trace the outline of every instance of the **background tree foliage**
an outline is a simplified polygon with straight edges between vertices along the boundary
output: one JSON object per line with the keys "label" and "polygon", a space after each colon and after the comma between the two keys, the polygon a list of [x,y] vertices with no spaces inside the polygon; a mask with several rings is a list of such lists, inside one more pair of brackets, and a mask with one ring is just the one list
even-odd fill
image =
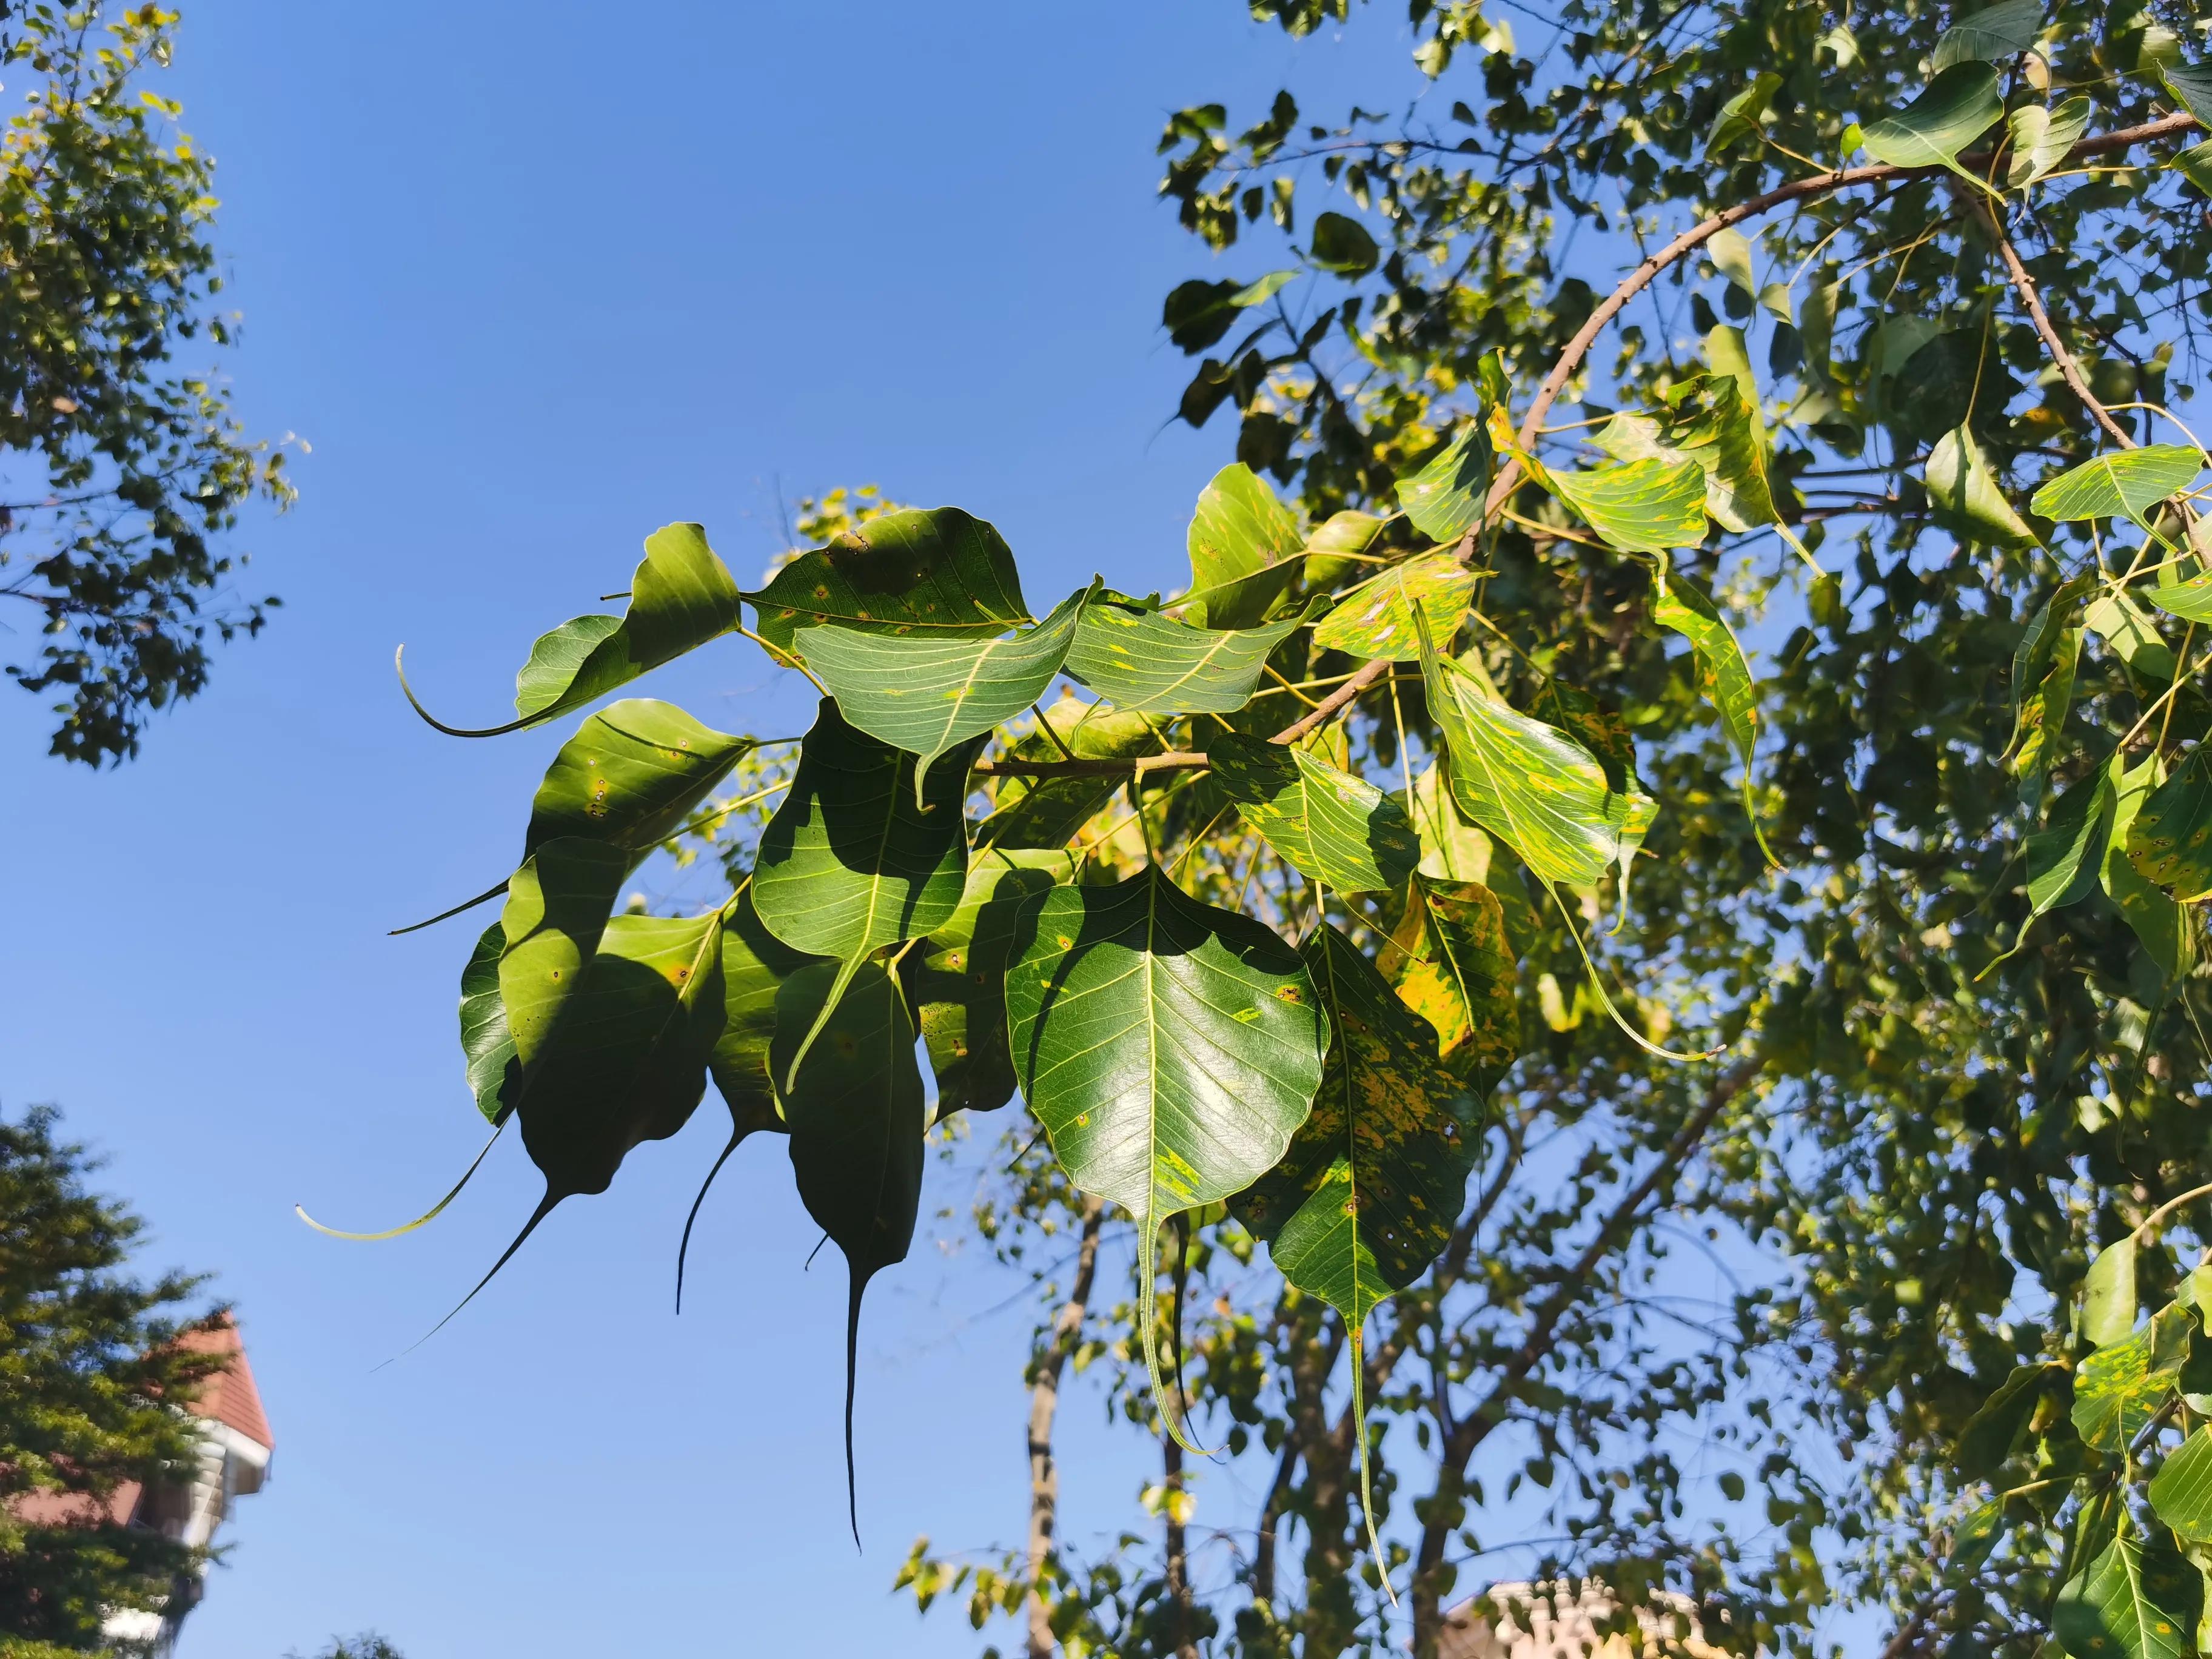
{"label": "background tree foliage", "polygon": [[[119,1205],[86,1190],[85,1178],[99,1167],[82,1147],[55,1139],[56,1114],[37,1108],[15,1121],[0,1121],[0,1650],[103,1650],[102,1620],[118,1609],[159,1609],[203,1555],[153,1529],[106,1524],[103,1503],[124,1482],[189,1481],[198,1472],[200,1441],[197,1421],[179,1407],[222,1358],[173,1346],[174,1338],[220,1316],[183,1316],[202,1280],[173,1272],[148,1284],[121,1273],[143,1224]],[[83,1514],[64,1522],[26,1522],[11,1501],[35,1492],[75,1499]]]}
{"label": "background tree foliage", "polygon": [[210,639],[258,633],[274,599],[240,600],[229,586],[239,564],[216,545],[251,497],[284,506],[293,498],[281,451],[245,439],[220,380],[173,361],[179,349],[229,343],[237,323],[213,308],[222,283],[210,241],[212,161],[174,127],[180,107],[143,84],[147,69],[168,62],[178,14],[151,4],[118,7],[0,0],[0,76],[24,94],[0,143],[0,593],[38,628],[36,651],[18,651],[7,671],[31,692],[64,691],[51,752],[93,765],[136,754],[146,713],[198,693],[208,678]]}
{"label": "background tree foliage", "polygon": [[[464,978],[463,1036],[479,1107],[519,1119],[552,1202],[606,1185],[629,1146],[680,1127],[713,1072],[734,1130],[787,1132],[801,1197],[866,1282],[904,1252],[918,1206],[923,1091],[899,1058],[920,1035],[944,1116],[1026,1101],[974,1224],[1037,1285],[1028,1539],[999,1558],[911,1556],[901,1583],[1021,1624],[1032,1655],[1434,1653],[1452,1603],[1495,1581],[1601,1591],[1608,1622],[1658,1644],[1813,1653],[1878,1620],[1892,1651],[2177,1655],[2196,1639],[2212,1389],[2199,1307],[2208,1066],[2197,902],[2211,889],[2198,443],[2180,421],[2203,369],[2211,40],[2179,7],[1816,8],[1567,3],[1551,14],[1414,0],[1407,15],[1431,91],[1405,115],[1310,123],[1286,94],[1249,126],[1200,106],[1170,121],[1164,191],[1211,245],[1288,251],[1167,295],[1164,325],[1200,364],[1182,404],[1194,425],[1234,410],[1239,454],[1197,504],[1188,591],[1164,606],[1100,587],[1032,608],[994,532],[954,509],[886,514],[740,592],[690,526],[654,535],[622,617],[584,617],[541,638],[518,680],[517,726],[580,708],[680,651],[738,630],[818,679],[824,710],[793,767],[641,699],[592,715],[546,777],[519,869]],[[1052,1430],[1072,1371],[1162,1449],[1129,1530],[1098,1546],[1062,1536]],[[781,795],[765,823],[729,838],[732,897],[709,918],[608,917],[636,860]],[[1352,19],[1348,0],[1261,4],[1293,35]]]}

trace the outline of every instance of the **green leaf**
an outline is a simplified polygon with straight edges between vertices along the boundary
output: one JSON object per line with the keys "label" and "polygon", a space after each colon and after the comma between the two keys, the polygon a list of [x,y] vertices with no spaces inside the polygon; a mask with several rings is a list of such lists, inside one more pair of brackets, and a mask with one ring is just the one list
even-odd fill
{"label": "green leaf", "polygon": [[2192,1543],[2212,1543],[2212,1425],[2200,1425],[2166,1459],[2148,1486],[2148,1497],[2154,1511],[2176,1537]]}
{"label": "green leaf", "polygon": [[750,884],[728,908],[720,946],[725,1020],[709,1064],[714,1082],[732,1115],[733,1145],[749,1132],[783,1129],[782,1113],[767,1067],[775,1030],[777,998],[784,984],[802,969],[824,963],[825,957],[792,949],[770,933],[758,917]]}
{"label": "green leaf", "polygon": [[1445,1068],[1485,1094],[1519,1058],[1522,1024],[1516,992],[1516,961],[1499,896],[1478,880],[1455,881],[1416,873],[1403,915],[1377,964],[1402,1001],[1435,1032],[1439,1057]]}
{"label": "green leaf", "polygon": [[1717,231],[1706,242],[1706,252],[1722,275],[1741,291],[1747,299],[1755,299],[1758,289],[1751,245],[1741,233],[1730,228]]}
{"label": "green leaf", "polygon": [[2180,173],[2202,192],[2212,197],[2212,142],[2201,142],[2170,157],[2164,165]]}
{"label": "green leaf", "polygon": [[1592,471],[1548,473],[1551,489],[1612,545],[1623,550],[1654,552],[1701,544],[1706,532],[1705,472],[1698,463],[1692,459],[1672,465],[1655,459]]}
{"label": "green leaf", "polygon": [[2149,962],[2156,967],[2167,989],[2179,983],[2197,961],[2197,943],[2193,914],[2166,891],[2144,878],[2124,855],[2138,811],[2166,777],[2162,763],[2154,750],[2132,769],[2121,769],[2124,757],[2116,753],[2112,760],[2117,799],[2103,872],[2103,885],[2135,933]]}
{"label": "green leaf", "polygon": [[1314,645],[1367,659],[1414,660],[1419,654],[1412,615],[1414,605],[1419,605],[1432,636],[1448,640],[1459,630],[1476,581],[1475,573],[1450,553],[1436,550],[1394,564],[1341,595],[1335,608],[1314,628]]}
{"label": "green leaf", "polygon": [[714,788],[755,744],[754,739],[713,731],[674,705],[650,699],[628,699],[592,714],[561,749],[536,792],[525,844],[526,856],[550,841],[566,836],[600,840],[641,857],[688,822]]}
{"label": "green leaf", "polygon": [[1224,629],[1248,627],[1259,623],[1301,568],[1305,539],[1297,519],[1262,479],[1240,462],[1221,469],[1201,493],[1186,537],[1192,569],[1191,592],[1185,598],[1187,619],[1194,624]]}
{"label": "green leaf", "polygon": [[1196,628],[1152,611],[1132,610],[1099,600],[1085,608],[1065,671],[1124,711],[1156,714],[1233,712],[1249,701],[1269,653],[1328,602],[1316,599],[1304,613],[1260,627],[1232,631]]}
{"label": "green leaf", "polygon": [[1347,510],[1334,514],[1311,534],[1305,549],[1304,580],[1310,591],[1328,590],[1362,567],[1362,561],[1350,556],[1364,553],[1376,539],[1386,520],[1364,512]]}
{"label": "green leaf", "polygon": [[761,921],[775,937],[793,949],[838,959],[842,980],[849,980],[866,956],[886,945],[925,936],[951,918],[963,896],[968,852],[962,810],[969,755],[961,754],[954,766],[936,769],[917,799],[915,757],[854,729],[826,698],[804,744],[793,786],[763,833],[751,892]]}
{"label": "green leaf", "polygon": [[1997,3],[1966,15],[1946,30],[1939,39],[1931,67],[1939,72],[1960,63],[2002,62],[2033,49],[2041,31],[2043,0],[2000,0]]}
{"label": "green leaf", "polygon": [[2012,155],[2008,162],[2007,184],[2012,189],[2022,189],[2045,176],[2061,164],[2086,131],[2092,111],[2090,100],[2079,95],[2066,99],[2052,109],[2030,104],[2013,111],[2007,119]]}
{"label": "green leaf", "polygon": [[2004,108],[1996,73],[1987,63],[1959,62],[1940,70],[1916,100],[1899,112],[1866,125],[1862,136],[1864,148],[1880,161],[1901,167],[1942,166],[1984,191],[1988,186],[1957,164],[1959,152],[2002,118]]}
{"label": "green leaf", "polygon": [[2161,65],[2160,76],[2169,92],[2194,117],[2202,127],[2212,128],[2212,64],[2185,64],[2176,63]]}
{"label": "green leaf", "polygon": [[1381,256],[1374,237],[1357,221],[1335,212],[1323,212],[1315,222],[1308,258],[1316,267],[1343,276],[1362,276],[1376,269]]}
{"label": "green leaf", "polygon": [[1723,729],[1743,766],[1741,801],[1762,848],[1771,863],[1780,864],[1766,844],[1755,802],[1753,772],[1759,719],[1757,690],[1738,641],[1709,596],[1686,578],[1668,575],[1663,567],[1656,573],[1652,613],[1655,623],[1684,635],[1693,647],[1698,692],[1721,716]]}
{"label": "green leaf", "polygon": [[2108,647],[2136,676],[2171,682],[2179,666],[2173,650],[2158,632],[2154,618],[2124,590],[2105,589],[2086,605],[2081,620],[2087,631],[2105,641]]}
{"label": "green leaf", "polygon": [[1311,979],[1296,952],[1261,924],[1188,898],[1155,866],[1113,886],[1056,887],[1024,907],[1006,989],[1016,1075],[1062,1167],[1077,1188],[1127,1208],[1139,1224],[1139,1326],[1155,1395],[1173,1433],[1183,1434],[1162,1379],[1154,1316],[1153,1264],[1158,1228],[1170,1216],[1237,1194],[1276,1164],[1307,1115],[1321,1082],[1329,1034]]}
{"label": "green leaf", "polygon": [[2188,1310],[2170,1306],[2132,1334],[2101,1347],[2083,1360],[2076,1374],[2071,1421],[2085,1443],[2096,1450],[2119,1451],[2129,1445],[2149,1422],[2172,1391],[2188,1350],[2188,1329],[2193,1320]]}
{"label": "green leaf", "polygon": [[810,668],[831,693],[845,720],[858,730],[916,757],[915,787],[923,789],[934,761],[1019,714],[1042,696],[1062,666],[1086,605],[1095,599],[1103,585],[1095,580],[1088,590],[1071,595],[1035,627],[991,639],[884,635],[829,626],[800,629],[794,640]]}
{"label": "green leaf", "polygon": [[2149,530],[2148,509],[2191,484],[2205,464],[2200,452],[2186,446],[2155,445],[2101,455],[2069,469],[2043,483],[2031,501],[2032,510],[2043,517],[2063,521],[2122,517]]}
{"label": "green leaf", "polygon": [[1397,478],[1395,487],[1400,507],[1417,530],[1437,544],[1453,544],[1480,524],[1495,469],[1494,456],[1480,421],[1471,421],[1414,473]]}
{"label": "green leaf", "polygon": [[460,1035],[469,1085],[479,1112],[495,1126],[503,1122],[513,1108],[508,1091],[520,1067],[500,989],[499,964],[507,943],[504,924],[495,921],[482,933],[462,974],[459,1008]]}
{"label": "green leaf", "polygon": [[2206,571],[2181,581],[2163,580],[2146,592],[2144,596],[2163,611],[2191,623],[2212,623],[2212,571]]}
{"label": "green leaf", "polygon": [[2039,544],[2034,532],[2011,506],[1971,429],[1962,426],[1940,437],[1931,450],[1923,474],[1932,517],[1938,526],[1966,542],[2012,551]]}
{"label": "green leaf", "polygon": [[606,842],[566,836],[538,848],[510,880],[501,921],[504,941],[497,973],[498,987],[517,1059],[526,1070],[533,1065],[568,999],[580,987],[606,927],[631,860],[623,850]]}
{"label": "green leaf", "polygon": [[1293,269],[1273,271],[1243,286],[1232,281],[1207,282],[1202,279],[1187,280],[1170,291],[1164,305],[1162,319],[1173,343],[1186,353],[1194,354],[1218,342],[1233,325],[1239,312],[1265,301],[1302,273]]}
{"label": "green leaf", "polygon": [[540,638],[517,679],[517,726],[539,723],[584,705],[650,671],[732,630],[740,621],[739,592],[697,524],[672,524],[647,538],[644,557],[633,574],[629,606],[623,618],[583,617]]}
{"label": "green leaf", "polygon": [[2096,887],[2106,857],[2117,795],[2109,770],[2101,768],[2063,792],[2051,805],[2045,826],[2026,836],[2025,851],[2033,917],[2082,900]]}
{"label": "green leaf", "polygon": [[1763,71],[1756,78],[1751,86],[1732,96],[1723,104],[1705,144],[1704,157],[1708,162],[1715,160],[1718,153],[1745,137],[1760,131],[1771,99],[1783,84],[1784,76],[1773,71]]}
{"label": "green leaf", "polygon": [[2024,804],[2038,801],[2053,757],[2053,747],[2069,711],[2081,642],[2080,616],[2086,598],[2100,583],[2096,572],[2085,572],[2064,581],[2035,615],[2015,650],[2012,674],[2013,734],[2008,744]]}
{"label": "green leaf", "polygon": [[2182,1632],[2173,1618],[2150,1601],[2143,1582],[2140,1550],[2130,1524],[2124,1516],[2119,1533],[2101,1555],[2060,1591],[2052,1614],[2052,1632],[2071,1659],[2180,1659],[2185,1648]]}
{"label": "green leaf", "polygon": [[2042,1382],[2052,1367],[2046,1363],[2018,1365],[1969,1419],[1954,1450],[1954,1462],[1960,1475],[1971,1480],[1996,1480],[2027,1426],[2039,1399]]}
{"label": "green leaf", "polygon": [[[994,811],[977,825],[974,839],[976,848],[1061,848],[1124,784],[1127,779],[1110,775],[1034,779],[1001,778]],[[1130,760],[1158,751],[1162,746],[1156,728],[1141,714],[1116,710],[1103,703],[1084,703],[1066,697],[1044,713],[1054,731],[1077,758],[1087,760]],[[1011,751],[1015,758],[1053,762],[1064,757],[1058,743],[1041,731],[1022,739]]]}
{"label": "green leaf", "polygon": [[1615,415],[1593,440],[1605,452],[1623,461],[1655,460],[1669,465],[1692,459],[1705,472],[1705,510],[1724,528],[1736,532],[1778,521],[1768,469],[1764,425],[1747,369],[1743,375],[1723,374],[1694,377],[1668,393],[1672,412],[1664,422],[1633,412]]}
{"label": "green leaf", "polygon": [[878,634],[989,638],[1030,620],[1012,553],[994,526],[956,507],[905,510],[878,517],[823,548],[802,554],[781,568],[762,591],[744,596],[757,608],[761,636],[787,655],[794,653],[794,631],[803,626],[825,624]]}
{"label": "green leaf", "polygon": [[2142,802],[2128,832],[2125,851],[2128,860],[2145,879],[2171,890],[2175,899],[2185,905],[2212,895],[2212,764],[2208,764],[2205,749],[2200,744],[2170,778],[2150,792]]}
{"label": "green leaf", "polygon": [[1451,762],[1448,775],[1455,801],[1467,817],[1505,841],[1541,880],[1583,886],[1595,884],[1617,859],[1626,866],[1656,813],[1656,802],[1638,792],[1615,792],[1597,757],[1556,728],[1510,709],[1458,663],[1424,649],[1423,672],[1431,708],[1441,726]]}
{"label": "green leaf", "polygon": [[1954,1534],[1950,1556],[1945,1566],[1948,1574],[1970,1575],[1978,1571],[1986,1562],[2003,1532],[2004,1506],[2002,1498],[1986,1501],[1968,1514]]}
{"label": "green leaf", "polygon": [[[793,1079],[784,1101],[795,1183],[809,1214],[845,1255],[848,1267],[845,1437],[850,1515],[858,1542],[853,1430],[859,1313],[866,1285],[877,1272],[905,1258],[911,1243],[920,1203],[927,1115],[921,1079],[914,1054],[915,1036],[898,987],[881,964],[869,962],[849,983],[834,964],[823,963],[796,973],[780,990],[770,1073]],[[820,1033],[820,1041],[798,1038],[800,1030]]]}
{"label": "green leaf", "polygon": [[939,1121],[952,1112],[994,1110],[1012,1098],[1016,1085],[1007,1038],[1004,975],[1021,905],[1028,897],[1054,884],[1076,879],[1079,857],[1063,850],[979,850],[971,863],[960,908],[901,962],[901,971],[930,1057],[938,1087],[936,1116]]}
{"label": "green leaf", "polygon": [[1419,843],[1402,805],[1369,783],[1304,750],[1235,732],[1221,732],[1210,738],[1207,753],[1216,778],[1243,817],[1295,869],[1340,892],[1379,891],[1396,888],[1410,875],[1419,857]]}
{"label": "green leaf", "polygon": [[2091,1262],[2084,1282],[2081,1322],[2081,1339],[2095,1346],[2103,1346],[2125,1340],[2135,1328],[2138,1306],[2136,1273],[2137,1243],[2132,1233],[2100,1250]]}

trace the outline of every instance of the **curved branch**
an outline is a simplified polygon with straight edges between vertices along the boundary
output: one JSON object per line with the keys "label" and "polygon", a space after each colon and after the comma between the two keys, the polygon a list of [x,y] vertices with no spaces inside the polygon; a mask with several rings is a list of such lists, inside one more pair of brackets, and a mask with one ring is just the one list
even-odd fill
{"label": "curved branch", "polygon": [[2137,447],[2136,441],[2115,419],[2103,403],[2094,395],[2075,356],[2057,331],[2043,304],[2033,281],[2005,231],[1987,203],[1977,200],[1973,206],[2004,264],[2011,283],[2066,385],[2109,435],[2124,448]]}

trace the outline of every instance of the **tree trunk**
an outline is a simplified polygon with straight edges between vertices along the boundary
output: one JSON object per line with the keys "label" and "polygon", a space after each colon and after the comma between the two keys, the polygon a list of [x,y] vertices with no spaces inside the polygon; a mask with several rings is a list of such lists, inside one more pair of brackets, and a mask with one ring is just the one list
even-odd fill
{"label": "tree trunk", "polygon": [[1104,1207],[1101,1200],[1091,1198],[1085,1202],[1076,1270],[1069,1297],[1055,1317],[1048,1345],[1033,1363],[1027,1440],[1030,1480],[1030,1509],[1027,1555],[1030,1589],[1027,1605],[1027,1659],[1052,1659],[1056,1642],[1049,1623],[1050,1605],[1042,1592],[1044,1577],[1054,1564],[1058,1484],[1052,1441],[1060,1382],[1079,1337],[1093,1284]]}

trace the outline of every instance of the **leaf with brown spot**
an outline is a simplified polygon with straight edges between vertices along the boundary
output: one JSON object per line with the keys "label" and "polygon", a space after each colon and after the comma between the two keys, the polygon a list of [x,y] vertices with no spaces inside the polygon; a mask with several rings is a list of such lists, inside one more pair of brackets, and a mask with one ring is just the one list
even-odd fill
{"label": "leaf with brown spot", "polygon": [[1443,1066],[1478,1091],[1487,1091],[1516,1060],[1521,1046],[1516,957],[1509,942],[1499,899],[1480,882],[1449,882],[1416,874],[1412,882],[1406,910],[1377,965],[1407,1006],[1435,1030]]}

